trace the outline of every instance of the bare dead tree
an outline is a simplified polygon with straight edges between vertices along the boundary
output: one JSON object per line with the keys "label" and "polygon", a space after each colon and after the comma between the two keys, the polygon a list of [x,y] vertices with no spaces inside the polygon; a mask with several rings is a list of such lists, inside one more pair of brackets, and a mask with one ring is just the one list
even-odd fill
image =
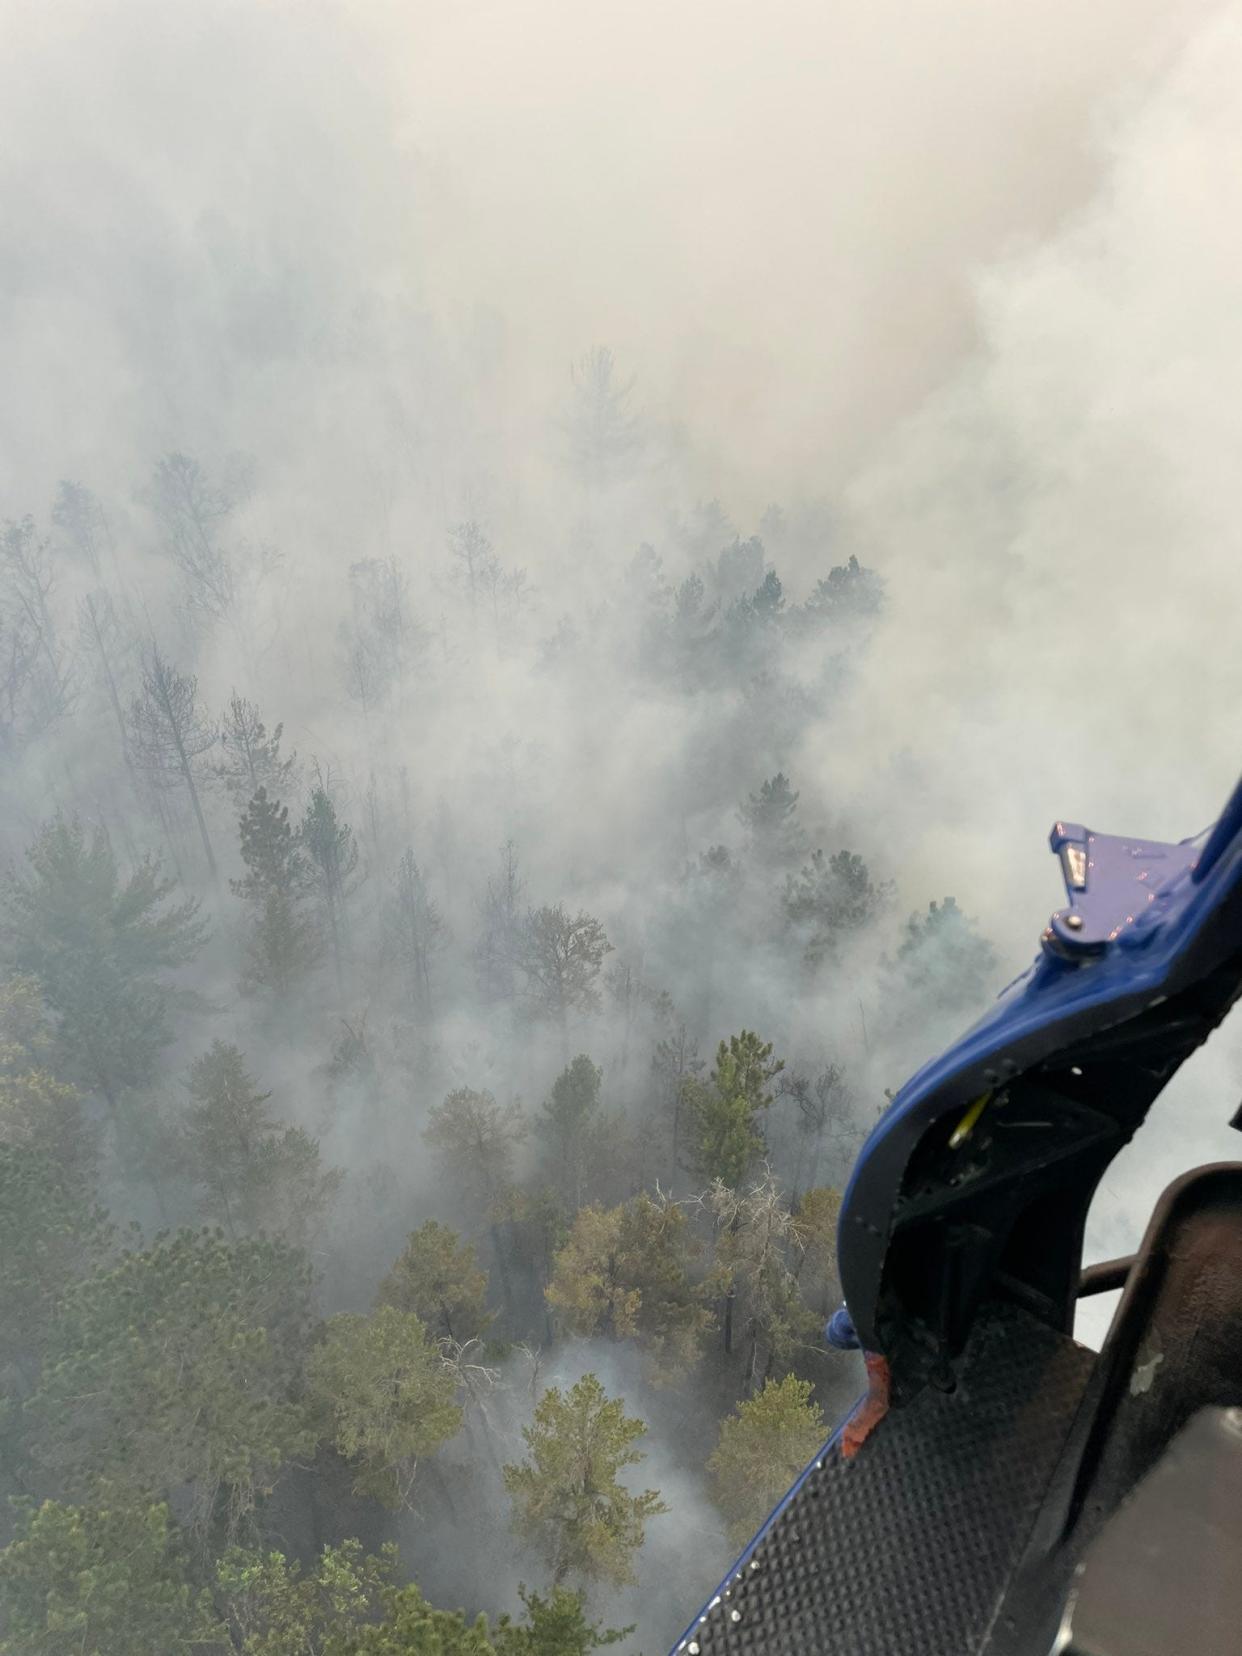
{"label": "bare dead tree", "polygon": [[124,659],[133,645],[124,636],[111,596],[103,589],[86,594],[80,601],[78,609],[79,634],[85,654],[93,663],[99,681],[105,690],[117,724],[125,764],[133,767],[129,746],[129,731],[121,699],[119,680]]}
{"label": "bare dead tree", "polygon": [[201,775],[200,760],[219,740],[216,728],[199,707],[197,678],[179,673],[152,642],[144,657],[140,693],[134,698],[130,711],[131,752],[136,765],[150,775],[154,784],[168,788],[182,786],[187,793],[201,837],[208,867],[214,881],[219,874],[199,794],[198,782]]}
{"label": "bare dead tree", "polygon": [[26,740],[47,730],[71,709],[76,695],[69,656],[62,646],[58,630],[54,599],[57,582],[48,546],[39,534],[32,518],[8,523],[0,536],[0,611],[10,638],[11,691],[21,699],[14,702],[17,723],[24,719]]}

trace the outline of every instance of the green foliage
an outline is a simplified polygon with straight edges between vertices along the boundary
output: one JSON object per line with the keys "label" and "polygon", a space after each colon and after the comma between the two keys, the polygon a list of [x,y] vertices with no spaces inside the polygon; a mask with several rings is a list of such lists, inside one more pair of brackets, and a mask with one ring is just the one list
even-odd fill
{"label": "green foliage", "polygon": [[998,965],[996,951],[951,896],[938,903],[932,900],[925,915],[913,914],[907,920],[894,967],[890,971],[889,999],[904,1019],[921,1020],[943,1026],[981,1008],[994,988]]}
{"label": "green foliage", "polygon": [[236,806],[241,808],[261,790],[277,798],[287,795],[296,788],[298,768],[296,754],[286,757],[281,754],[283,725],[278,723],[269,734],[255,704],[233,692],[220,727],[219,737],[222,759],[213,767],[216,780],[221,783]]}
{"label": "green foliage", "polygon": [[851,555],[846,565],[833,567],[826,578],[820,580],[806,606],[807,614],[817,621],[853,622],[874,618],[884,606],[885,586],[883,578],[873,570],[860,565],[856,556]]}
{"label": "green foliage", "polygon": [[38,982],[32,977],[17,975],[0,984],[0,1145],[40,1149],[58,1160],[68,1173],[89,1174],[97,1154],[97,1136],[85,1120],[78,1090],[60,1081],[51,1071],[54,1043]]}
{"label": "green foliage", "polygon": [[839,949],[846,939],[866,928],[891,901],[891,885],[874,883],[863,858],[844,849],[828,857],[818,849],[796,877],[787,878],[783,902],[785,915],[804,937],[807,962],[815,966]]}
{"label": "green foliage", "polygon": [[170,1038],[167,1013],[179,997],[165,974],[195,958],[207,935],[193,900],[169,904],[175,883],[162,877],[158,862],[148,857],[122,880],[108,836],[99,828],[89,836],[79,820],[56,817],[43,826],[27,852],[30,875],[10,874],[0,898],[7,934],[6,951],[13,966],[36,979],[56,1019],[58,1045],[71,1079],[101,1092],[115,1106],[121,1088],[147,1085],[154,1077],[157,1057]]}
{"label": "green foliage", "polygon": [[692,1284],[686,1268],[691,1249],[685,1212],[674,1204],[641,1194],[630,1202],[607,1210],[592,1205],[577,1211],[567,1241],[556,1255],[554,1273],[545,1295],[570,1333],[585,1337],[635,1338],[649,1352],[656,1381],[671,1380],[696,1360],[714,1317],[704,1302],[715,1286]]}
{"label": "green foliage", "polygon": [[589,1656],[589,1652],[620,1642],[633,1631],[633,1627],[606,1630],[586,1620],[584,1594],[557,1586],[545,1598],[523,1587],[518,1588],[525,1612],[526,1625],[514,1624],[508,1616],[501,1617],[493,1636],[497,1656]]}
{"label": "green foliage", "polygon": [[0,1072],[9,1075],[48,1065],[54,1045],[39,983],[34,977],[17,974],[0,983]]}
{"label": "green foliage", "polygon": [[757,793],[751,793],[739,808],[738,817],[748,832],[753,850],[762,861],[772,864],[788,863],[805,853],[806,837],[797,818],[797,806],[800,794],[792,789],[788,778],[781,772],[763,782]]}
{"label": "green foliage", "polygon": [[419,1458],[431,1454],[459,1430],[463,1413],[454,1400],[455,1380],[417,1316],[384,1304],[368,1317],[345,1313],[331,1319],[308,1364],[308,1385],[334,1447],[357,1467],[355,1491],[374,1496],[392,1508],[407,1506]]}
{"label": "green foliage", "polygon": [[150,1499],[180,1485],[189,1486],[196,1521],[209,1517],[222,1490],[228,1494],[230,1519],[243,1515],[288,1457],[309,1446],[310,1437],[297,1392],[310,1323],[308,1267],[302,1254],[279,1240],[263,1238],[227,1243],[218,1234],[183,1231],[70,1288],[52,1333],[40,1388],[26,1407],[33,1420],[37,1457],[70,1493],[89,1493],[106,1482],[133,1499]]}
{"label": "green foliage", "polygon": [[825,1441],[826,1429],[821,1410],[811,1399],[811,1384],[790,1375],[779,1381],[769,1381],[758,1395],[742,1402],[723,1423],[717,1446],[707,1464],[714,1499],[727,1524],[731,1543],[740,1544],[759,1526],[779,1497]]}
{"label": "green foliage", "polygon": [[244,1056],[237,1047],[218,1040],[192,1064],[187,1087],[193,1102],[184,1125],[188,1169],[202,1189],[200,1204],[204,1217],[223,1223],[230,1236],[262,1229],[303,1244],[324,1215],[344,1176],[339,1170],[322,1170],[317,1142],[299,1128],[280,1128],[265,1108],[271,1094],[257,1092],[245,1068]]}
{"label": "green foliage", "polygon": [[479,1209],[488,1212],[512,1184],[514,1151],[527,1132],[520,1107],[516,1102],[501,1106],[490,1092],[459,1088],[448,1094],[443,1103],[430,1109],[424,1139],[441,1157],[446,1171]]}
{"label": "green foliage", "polygon": [[110,1229],[93,1200],[92,1178],[96,1149],[96,1137],[83,1119],[79,1094],[43,1068],[54,1047],[37,981],[17,975],[0,986],[0,1261],[0,1368],[15,1362],[28,1378],[34,1374],[58,1300],[72,1281],[97,1267],[110,1244]]}
{"label": "green foliage", "polygon": [[230,882],[236,894],[252,901],[260,901],[275,891],[293,898],[308,889],[311,877],[307,860],[289,822],[288,807],[269,794],[266,786],[260,784],[248,800],[240,819],[240,852],[247,871],[242,880]]}
{"label": "green foliage", "polygon": [[549,1098],[543,1103],[537,1125],[547,1148],[549,1171],[563,1201],[572,1212],[582,1201],[591,1147],[591,1137],[598,1110],[603,1071],[586,1055],[581,1053],[556,1078]]}
{"label": "green foliage", "polygon": [[783,1060],[774,1059],[772,1043],[764,1043],[756,1033],[744,1030],[719,1044],[715,1065],[707,1081],[691,1075],[682,1082],[682,1101],[687,1118],[691,1166],[698,1175],[736,1189],[763,1150],[764,1143],[757,1117],[772,1104],[771,1082],[784,1067]]}
{"label": "green foliage", "polygon": [[486,1308],[487,1277],[478,1265],[475,1246],[462,1242],[454,1229],[430,1219],[409,1235],[406,1247],[378,1289],[377,1302],[417,1316],[431,1333],[463,1345],[481,1336],[493,1318]]}
{"label": "green foliage", "polygon": [[83,1119],[78,1090],[58,1081],[47,1070],[27,1069],[15,1074],[0,1074],[0,1143],[42,1149],[70,1168],[88,1166],[93,1157],[95,1136]]}
{"label": "green foliage", "polygon": [[103,1212],[92,1204],[90,1188],[81,1174],[54,1154],[40,1148],[0,1143],[0,1368],[13,1361],[29,1376],[47,1348],[48,1335],[59,1301],[74,1281],[98,1267],[111,1244],[111,1232]]}
{"label": "green foliage", "polygon": [[247,871],[243,880],[232,882],[234,892],[247,900],[252,912],[252,927],[242,987],[268,989],[278,1000],[287,997],[311,973],[322,952],[318,925],[303,909],[311,884],[311,869],[289,822],[288,808],[269,796],[266,787],[260,786],[248,803],[240,822],[241,855]]}
{"label": "green foliage", "polygon": [[347,1641],[328,1647],[324,1656],[493,1656],[494,1648],[488,1635],[486,1617],[481,1613],[470,1623],[463,1613],[439,1610],[430,1605],[417,1587],[411,1584],[385,1594],[384,1619],[379,1625],[362,1628]]}
{"label": "green foliage", "polygon": [[0,1634],[0,1656],[167,1656],[220,1648],[222,1630],[212,1614],[209,1596],[190,1587],[179,1536],[165,1505],[76,1508],[49,1501],[24,1515],[16,1538],[0,1554],[0,1600],[4,1608],[4,1632]]}
{"label": "green foliage", "polygon": [[306,811],[298,832],[299,842],[309,860],[312,878],[329,910],[336,911],[348,893],[357,870],[359,855],[351,827],[339,818],[335,802],[324,781],[320,781],[312,788]]}
{"label": "green foliage", "polygon": [[827,1315],[833,1301],[839,1298],[836,1243],[842,1193],[834,1188],[825,1186],[810,1189],[803,1196],[793,1217],[795,1235],[802,1254],[796,1273],[803,1298],[821,1315]]}
{"label": "green foliage", "polygon": [[668,1510],[655,1490],[634,1495],[617,1480],[622,1468],[641,1462],[643,1454],[631,1446],[647,1432],[642,1420],[625,1416],[623,1400],[608,1398],[597,1376],[588,1373],[565,1394],[552,1386],[540,1396],[532,1424],[522,1430],[529,1458],[504,1467],[505,1486],[513,1500],[514,1531],[545,1556],[557,1587],[571,1576],[618,1586],[633,1582],[632,1554],[642,1545],[647,1517]]}
{"label": "green foliage", "polygon": [[285,1001],[312,973],[322,954],[320,930],[314,919],[303,911],[296,900],[280,892],[270,892],[256,909],[241,986],[244,991],[265,990],[278,1002]]}
{"label": "green foliage", "polygon": [[328,1546],[306,1570],[275,1551],[260,1553],[231,1547],[217,1566],[216,1596],[239,1656],[582,1656],[621,1639],[627,1631],[604,1631],[587,1620],[581,1595],[558,1587],[545,1598],[520,1588],[525,1615],[521,1623],[503,1615],[492,1634],[482,1614],[471,1621],[462,1613],[434,1609],[414,1584],[398,1585],[396,1547],[387,1544],[378,1555],[365,1554],[358,1540],[347,1540],[338,1546]]}
{"label": "green foliage", "polygon": [[385,1593],[391,1589],[396,1568],[396,1546],[386,1546],[380,1555],[366,1555],[358,1540],[326,1547],[308,1570],[275,1551],[263,1553],[231,1546],[217,1563],[215,1596],[240,1656],[326,1656],[329,1651],[352,1651],[360,1629],[383,1615]]}

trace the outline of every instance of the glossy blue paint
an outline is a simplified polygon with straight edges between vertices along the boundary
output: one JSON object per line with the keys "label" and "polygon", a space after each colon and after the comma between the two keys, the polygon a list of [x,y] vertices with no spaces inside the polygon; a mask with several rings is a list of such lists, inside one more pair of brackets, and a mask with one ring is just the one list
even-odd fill
{"label": "glossy blue paint", "polygon": [[[1003,992],[990,1010],[948,1050],[922,1067],[901,1089],[862,1147],[844,1196],[838,1234],[840,1276],[854,1323],[867,1349],[882,1349],[873,1321],[885,1262],[889,1221],[899,1199],[903,1174],[913,1148],[936,1122],[1070,1043],[1122,1023],[1211,972],[1242,939],[1219,922],[1223,913],[1232,916],[1242,881],[1242,782],[1212,830],[1178,844],[1097,834],[1075,823],[1056,823],[1049,838],[1066,878],[1068,903],[1051,917],[1034,964]],[[1072,878],[1070,851],[1081,852],[1087,866],[1081,885]]]}

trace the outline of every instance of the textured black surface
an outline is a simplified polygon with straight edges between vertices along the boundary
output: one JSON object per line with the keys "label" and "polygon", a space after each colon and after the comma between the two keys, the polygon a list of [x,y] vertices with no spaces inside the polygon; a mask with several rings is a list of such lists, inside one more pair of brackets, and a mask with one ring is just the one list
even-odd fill
{"label": "textured black surface", "polygon": [[813,1468],[678,1650],[689,1656],[694,1643],[705,1656],[968,1656],[980,1648],[1020,1554],[1086,1385],[1094,1355],[1015,1308],[992,1307],[975,1327],[953,1394],[928,1390],[884,1420],[851,1463],[842,1460],[835,1446]]}

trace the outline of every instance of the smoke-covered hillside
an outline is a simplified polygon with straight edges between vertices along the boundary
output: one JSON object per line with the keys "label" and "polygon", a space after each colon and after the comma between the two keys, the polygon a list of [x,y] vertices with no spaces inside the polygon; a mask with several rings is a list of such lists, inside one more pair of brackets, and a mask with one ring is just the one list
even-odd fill
{"label": "smoke-covered hillside", "polygon": [[[1155,4],[1102,6],[1060,35],[1015,7],[966,9],[958,42],[920,8],[882,7],[842,29],[811,7],[603,8],[591,38],[579,9],[347,7],[10,4],[0,82],[0,355],[0,969],[0,1652],[41,1653],[578,1652],[660,1650],[855,1392],[853,1360],[823,1351],[839,1193],[859,1141],[897,1085],[1020,968],[1057,887],[1039,840],[1054,811],[1174,835],[1200,827],[1232,777],[1237,575],[1225,431],[1236,359],[1231,220],[1210,198],[1241,137],[1221,90],[1242,49],[1234,17],[1171,26]],[[1096,1232],[1117,1253],[1169,1168],[1151,1151],[1106,1190]],[[1233,1082],[1232,1051],[1213,1049],[1211,1080]]]}

